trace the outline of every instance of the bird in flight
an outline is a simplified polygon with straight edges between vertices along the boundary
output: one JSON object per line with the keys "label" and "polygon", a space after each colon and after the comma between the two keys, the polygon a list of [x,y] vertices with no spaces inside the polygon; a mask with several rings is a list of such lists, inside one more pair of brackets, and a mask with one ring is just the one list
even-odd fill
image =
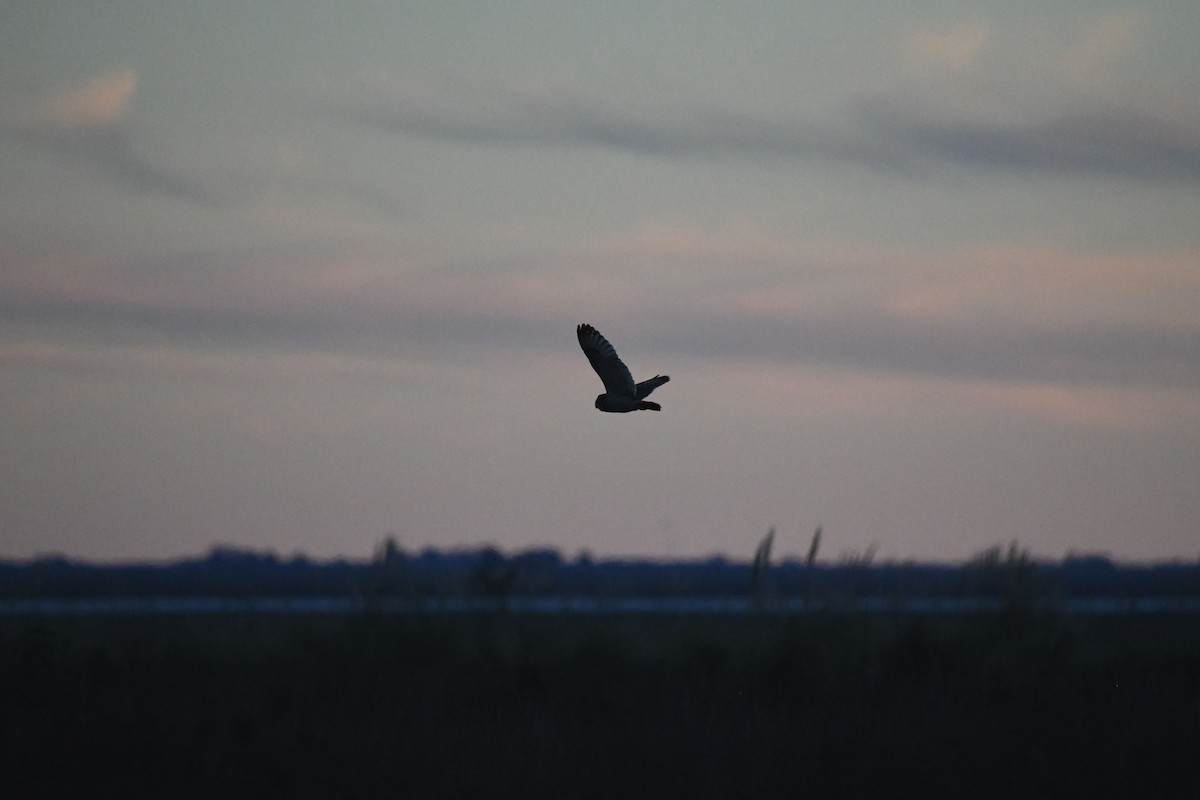
{"label": "bird in flight", "polygon": [[661,410],[660,404],[643,399],[655,389],[670,380],[669,376],[661,375],[636,384],[629,369],[621,360],[608,340],[589,324],[580,324],[577,328],[577,335],[580,345],[591,365],[603,382],[606,392],[596,397],[595,407],[602,412],[622,413],[638,410]]}

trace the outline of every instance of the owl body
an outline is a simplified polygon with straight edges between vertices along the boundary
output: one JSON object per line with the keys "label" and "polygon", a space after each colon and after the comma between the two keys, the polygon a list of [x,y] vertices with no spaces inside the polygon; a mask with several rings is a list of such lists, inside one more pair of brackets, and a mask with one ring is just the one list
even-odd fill
{"label": "owl body", "polygon": [[627,366],[621,361],[612,345],[592,325],[582,324],[577,327],[577,337],[582,349],[605,386],[605,393],[598,395],[595,401],[595,409],[610,413],[625,413],[637,410],[661,410],[660,404],[645,399],[653,390],[670,380],[669,376],[660,375],[636,384]]}
{"label": "owl body", "polygon": [[661,406],[657,403],[619,395],[605,393],[597,396],[595,406],[598,410],[611,413],[625,413],[636,410],[661,410]]}

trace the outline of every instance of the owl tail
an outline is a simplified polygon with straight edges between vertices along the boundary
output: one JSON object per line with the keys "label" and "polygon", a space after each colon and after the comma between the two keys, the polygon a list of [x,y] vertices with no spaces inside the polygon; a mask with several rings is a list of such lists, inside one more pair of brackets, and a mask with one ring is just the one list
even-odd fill
{"label": "owl tail", "polygon": [[661,411],[661,405],[657,403],[649,401],[641,401],[638,405],[638,410],[646,410]]}

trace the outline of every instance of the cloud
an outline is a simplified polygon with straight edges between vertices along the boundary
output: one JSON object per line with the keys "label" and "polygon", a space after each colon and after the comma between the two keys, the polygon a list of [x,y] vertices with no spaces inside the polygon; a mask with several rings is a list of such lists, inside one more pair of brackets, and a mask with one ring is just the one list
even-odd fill
{"label": "cloud", "polygon": [[1102,102],[1082,102],[1061,111],[1008,120],[970,118],[950,111],[937,112],[900,97],[877,97],[859,101],[856,113],[859,125],[909,158],[928,164],[953,164],[994,171],[1053,173],[1062,175],[1099,176],[1190,183],[1200,180],[1200,115],[1182,115],[1145,104],[1120,106]]}
{"label": "cloud", "polygon": [[66,161],[85,165],[114,184],[135,193],[148,193],[196,203],[220,205],[222,200],[202,184],[187,176],[161,168],[141,155],[129,131],[123,126],[33,131],[24,132],[23,139],[51,152]]}
{"label": "cloud", "polygon": [[391,134],[475,145],[602,148],[655,157],[678,158],[725,156],[777,159],[834,157],[873,163],[887,156],[876,144],[862,141],[856,132],[831,123],[784,115],[763,116],[726,108],[666,104],[653,107],[637,107],[607,102],[561,90],[527,91],[498,86],[485,89],[446,84],[393,87],[383,91],[360,92],[357,98],[342,103],[342,113],[353,121]]}
{"label": "cloud", "polygon": [[[689,327],[684,327],[684,319],[674,319],[681,333],[660,332],[663,346],[726,359],[748,359],[795,365],[814,364],[860,371],[916,375],[972,381],[1033,381],[1070,385],[1136,385],[1200,390],[1200,330],[1156,325],[1118,326],[1094,324],[1013,326],[1005,322],[972,320],[930,322],[898,317],[877,309],[849,309],[823,314],[772,317],[688,310]],[[690,343],[682,340],[684,330],[689,331]]]}
{"label": "cloud", "polygon": [[[317,227],[355,226],[363,232],[370,232],[370,220],[392,220],[403,216],[406,207],[393,193],[364,181],[316,170],[309,167],[280,166],[275,168],[261,169],[250,168],[227,174],[215,183],[222,197],[231,202],[255,207],[263,216],[277,223],[310,231]],[[329,209],[336,206],[347,208],[352,216],[347,218],[329,214]],[[317,208],[307,202],[295,205],[292,200],[316,200]]]}
{"label": "cloud", "polygon": [[915,30],[903,38],[902,49],[905,59],[920,72],[961,72],[971,67],[986,48],[990,37],[990,28],[985,22],[977,21],[972,23],[946,28]]}
{"label": "cloud", "polygon": [[1000,108],[966,111],[936,96],[895,92],[859,97],[847,103],[842,119],[819,120],[782,111],[771,116],[729,108],[672,106],[634,108],[558,91],[525,92],[499,87],[488,90],[447,85],[362,93],[343,110],[354,121],[396,135],[483,146],[603,148],[650,157],[688,159],[712,157],[840,161],[898,174],[922,173],[943,165],[987,171],[1030,172],[1190,183],[1200,181],[1200,115],[1178,111],[1187,104],[1156,103],[1089,94],[1058,105],[1054,110]]}
{"label": "cloud", "polygon": [[[1009,413],[1025,418],[1048,419],[1067,424],[1119,430],[1147,430],[1180,424],[1191,427],[1200,422],[1200,406],[1196,402],[1196,391],[1156,387],[1067,384],[1052,380],[964,380],[956,377],[902,373],[848,371],[834,367],[784,370],[777,363],[740,361],[721,368],[726,382],[714,390],[722,393],[713,400],[718,406],[736,404],[739,409],[803,420],[818,417],[904,420],[931,417],[947,421],[981,413]],[[696,369],[712,370],[702,362],[674,360],[675,372],[686,374]]]}
{"label": "cloud", "polygon": [[756,359],[799,366],[810,364],[858,370],[967,380],[1037,381],[1061,385],[1135,385],[1200,388],[1200,359],[1192,351],[1200,342],[1194,310],[1200,299],[1200,257],[1189,251],[1089,253],[1043,246],[987,245],[932,251],[834,247],[749,239],[741,254],[730,252],[717,233],[714,253],[705,254],[706,233],[693,235],[687,258],[696,264],[712,256],[752,271],[738,282],[691,292],[671,288],[684,310],[668,310],[673,322],[660,327],[682,331],[682,343],[666,337],[663,346],[682,347],[695,336],[695,355],[706,352],[731,360]]}
{"label": "cloud", "polygon": [[135,71],[129,69],[96,77],[80,87],[59,92],[40,103],[33,115],[35,120],[43,122],[49,127],[74,129],[83,128],[108,128],[120,123],[126,116],[137,82]]}
{"label": "cloud", "polygon": [[[189,349],[248,348],[422,360],[448,360],[463,366],[564,348],[564,332],[583,319],[602,325],[596,309],[618,308],[620,316],[608,318],[649,351],[718,364],[766,363],[782,370],[828,369],[944,381],[1029,383],[1068,387],[1137,387],[1195,392],[1200,386],[1200,328],[1188,310],[1200,290],[1196,259],[1154,253],[1141,258],[1057,261],[1055,255],[1010,252],[954,253],[940,258],[851,252],[836,258],[795,248],[790,270],[760,272],[745,284],[711,285],[671,266],[654,277],[673,301],[663,307],[660,292],[590,284],[596,253],[557,254],[553,264],[539,264],[537,255],[512,266],[485,272],[437,268],[330,244],[323,253],[306,247],[199,254],[180,263],[76,262],[48,259],[35,263],[14,255],[0,261],[0,319],[24,329],[95,343],[155,342]],[[741,252],[720,249],[709,257],[737,266],[787,257],[785,249],[768,244],[765,257],[749,244]],[[702,258],[704,240],[675,243],[670,247]],[[661,237],[646,236],[640,245],[661,253]],[[976,260],[967,271],[953,267]]]}
{"label": "cloud", "polygon": [[1143,12],[1127,9],[1108,11],[1092,20],[1085,26],[1079,37],[1068,49],[1061,59],[1060,66],[1063,72],[1074,80],[1085,84],[1112,79],[1114,70],[1122,58],[1135,51],[1141,40],[1145,27],[1145,16]]}
{"label": "cloud", "polygon": [[366,182],[320,171],[293,153],[285,151],[275,164],[226,171],[208,170],[203,181],[180,170],[167,169],[147,158],[138,146],[130,111],[139,76],[131,69],[96,76],[79,86],[62,90],[18,108],[8,115],[14,122],[0,126],[0,138],[27,144],[51,153],[64,162],[85,167],[114,186],[135,194],[148,194],[212,206],[245,206],[285,197],[328,201],[386,218],[398,217],[402,209],[396,198]]}
{"label": "cloud", "polygon": [[52,254],[39,257],[0,252],[0,319],[34,335],[82,341],[95,345],[152,342],[188,349],[265,349],[279,352],[360,353],[386,358],[481,357],[476,354],[531,346],[551,328],[567,322],[538,315],[529,285],[509,274],[473,279],[458,275],[445,275],[407,264],[394,253],[371,253],[350,242],[305,242],[245,249],[227,248],[146,259],[84,258]]}
{"label": "cloud", "polygon": [[214,203],[220,202],[209,190],[193,179],[161,168],[144,157],[135,145],[130,129],[129,112],[138,77],[132,69],[96,76],[81,86],[57,92],[14,115],[16,123],[0,127],[0,136],[41,148],[68,162],[85,165],[115,184],[133,192],[155,194],[193,202]]}

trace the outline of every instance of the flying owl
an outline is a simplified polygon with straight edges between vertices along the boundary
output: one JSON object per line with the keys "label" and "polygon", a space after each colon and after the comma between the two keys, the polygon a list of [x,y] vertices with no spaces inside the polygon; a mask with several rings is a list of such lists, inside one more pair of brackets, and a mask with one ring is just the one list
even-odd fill
{"label": "flying owl", "polygon": [[577,327],[577,334],[580,345],[592,366],[603,382],[606,392],[596,397],[595,407],[602,412],[623,413],[635,410],[661,410],[660,404],[643,399],[655,389],[670,380],[669,376],[659,375],[635,385],[631,372],[618,356],[612,345],[592,325],[582,324]]}

